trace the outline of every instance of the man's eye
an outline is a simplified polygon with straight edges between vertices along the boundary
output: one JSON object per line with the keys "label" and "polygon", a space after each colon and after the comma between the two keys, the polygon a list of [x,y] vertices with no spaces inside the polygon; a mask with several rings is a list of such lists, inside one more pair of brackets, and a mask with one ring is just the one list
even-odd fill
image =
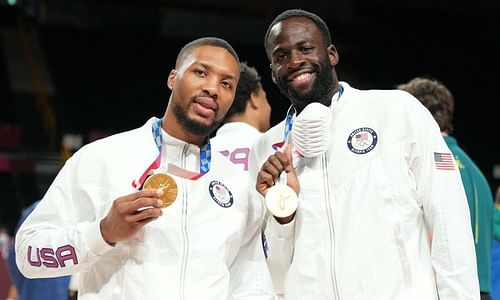
{"label": "man's eye", "polygon": [[285,53],[279,53],[281,54],[277,54],[275,57],[275,59],[277,62],[281,62],[287,58],[287,54]]}
{"label": "man's eye", "polygon": [[194,71],[196,75],[202,77],[200,76],[204,76],[206,75],[205,71],[197,69],[194,70]]}
{"label": "man's eye", "polygon": [[311,53],[314,48],[312,47],[302,47],[301,50],[301,52],[307,54],[307,53]]}
{"label": "man's eye", "polygon": [[221,84],[224,88],[231,89],[232,89],[232,84],[228,81],[222,81]]}

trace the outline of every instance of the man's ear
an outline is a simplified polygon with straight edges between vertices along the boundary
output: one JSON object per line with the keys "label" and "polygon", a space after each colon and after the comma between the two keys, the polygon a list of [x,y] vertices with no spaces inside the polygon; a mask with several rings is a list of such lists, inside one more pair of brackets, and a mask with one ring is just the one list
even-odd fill
{"label": "man's ear", "polygon": [[176,78],[177,74],[177,71],[174,69],[172,69],[169,74],[167,81],[167,86],[168,86],[170,90],[172,90],[175,83]]}
{"label": "man's ear", "polygon": [[274,84],[277,84],[277,81],[275,76],[273,67],[273,63],[271,62],[269,65],[269,66],[271,69],[271,74],[272,80]]}
{"label": "man's ear", "polygon": [[334,66],[339,62],[339,56],[337,51],[334,45],[330,45],[329,47],[328,45],[327,51],[331,65]]}
{"label": "man's ear", "polygon": [[257,95],[255,92],[251,92],[250,95],[250,96],[247,102],[247,106],[250,106],[250,108],[255,109],[253,110],[258,109],[259,105]]}
{"label": "man's ear", "polygon": [[273,70],[271,73],[273,83],[276,84],[277,84],[277,81]]}

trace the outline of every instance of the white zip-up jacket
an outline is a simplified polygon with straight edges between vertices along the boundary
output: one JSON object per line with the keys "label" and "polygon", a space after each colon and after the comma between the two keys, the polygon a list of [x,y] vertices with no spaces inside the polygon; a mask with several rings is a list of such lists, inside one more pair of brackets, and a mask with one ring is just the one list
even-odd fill
{"label": "white zip-up jacket", "polygon": [[[24,275],[31,278],[60,276],[80,272],[79,299],[145,299],[272,299],[273,295],[260,237],[264,207],[258,201],[249,202],[246,177],[221,155],[213,152],[210,171],[196,181],[173,176],[178,186],[178,194],[175,202],[163,211],[163,215],[145,226],[135,236],[112,247],[103,240],[99,227],[100,220],[106,216],[114,200],[134,191],[131,183],[140,176],[155,159],[159,153],[152,134],[153,118],[140,128],[106,138],[85,146],[70,158],[57,176],[39,205],[20,228],[16,238],[16,255],[18,267]],[[199,171],[199,147],[171,138],[163,131],[162,165],[170,163],[194,172]]]}
{"label": "white zip-up jacket", "polygon": [[[331,107],[333,117],[329,147],[326,153],[314,158],[293,158],[300,183],[299,206],[293,223],[281,226],[271,217],[265,231],[269,247],[268,260],[271,268],[282,265],[284,260],[288,269],[284,282],[284,299],[389,300],[446,300],[479,299],[479,289],[476,269],[474,248],[467,204],[459,172],[432,116],[415,98],[403,91],[357,90],[342,82],[343,94]],[[283,141],[284,127],[284,121],[267,132],[254,145],[250,160],[250,178],[254,181],[262,165],[275,150],[270,146]],[[262,197],[254,190],[255,201],[263,201]]]}

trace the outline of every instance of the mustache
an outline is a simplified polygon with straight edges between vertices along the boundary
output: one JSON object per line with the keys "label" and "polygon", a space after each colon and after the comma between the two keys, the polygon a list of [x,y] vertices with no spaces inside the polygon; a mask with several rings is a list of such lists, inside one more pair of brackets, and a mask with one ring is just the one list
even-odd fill
{"label": "mustache", "polygon": [[282,80],[287,81],[287,78],[294,73],[305,69],[311,69],[316,73],[320,73],[322,70],[320,64],[312,63],[305,65],[298,66],[300,67],[292,68],[288,69],[288,71],[282,76]]}
{"label": "mustache", "polygon": [[[191,101],[196,103],[200,103],[211,108],[215,111],[219,110],[219,105],[217,99],[217,95],[211,95],[207,92],[202,92],[198,94],[191,97]],[[206,98],[210,98],[213,100],[211,101],[207,101]]]}
{"label": "mustache", "polygon": [[210,95],[208,92],[204,91],[198,94],[193,96],[192,99],[196,99],[202,97],[207,97],[211,98],[215,100],[217,97],[214,95]]}

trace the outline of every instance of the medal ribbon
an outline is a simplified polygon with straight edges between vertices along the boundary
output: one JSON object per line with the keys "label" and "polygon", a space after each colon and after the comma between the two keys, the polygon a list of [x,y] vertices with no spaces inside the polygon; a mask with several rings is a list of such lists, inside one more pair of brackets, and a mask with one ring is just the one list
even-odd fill
{"label": "medal ribbon", "polygon": [[293,124],[293,116],[296,112],[295,107],[294,109],[293,105],[289,107],[285,121],[284,136],[284,143],[283,148],[288,142],[288,138],[291,132]]}
{"label": "medal ribbon", "polygon": [[[196,180],[204,175],[210,170],[211,156],[211,147],[209,139],[207,137],[207,141],[200,149],[200,160],[199,173],[191,172],[187,170],[181,168],[174,165],[168,164],[167,171],[172,174],[181,177],[192,180]],[[158,149],[159,153],[155,160],[152,163],[144,172],[139,179],[132,182],[132,186],[137,189],[142,186],[147,176],[154,170],[158,169],[161,164],[162,148],[163,142],[162,133],[161,131],[163,119],[157,119],[152,125],[152,133],[153,137]]]}

